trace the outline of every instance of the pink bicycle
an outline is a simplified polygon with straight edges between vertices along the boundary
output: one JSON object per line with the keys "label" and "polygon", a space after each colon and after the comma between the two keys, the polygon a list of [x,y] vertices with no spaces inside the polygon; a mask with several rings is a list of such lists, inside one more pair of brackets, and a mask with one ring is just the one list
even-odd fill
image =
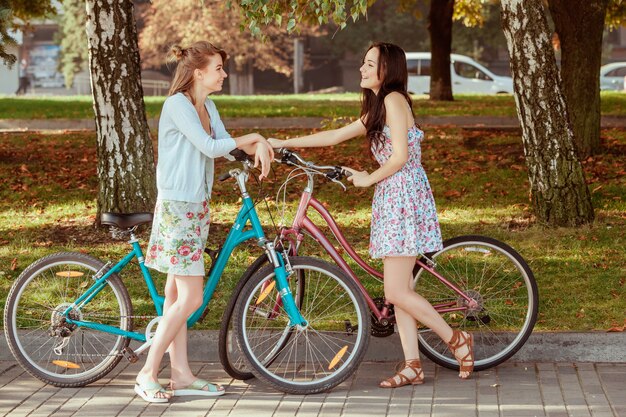
{"label": "pink bicycle", "polygon": [[[482,236],[459,236],[445,241],[443,250],[418,257],[414,270],[414,289],[430,301],[452,327],[474,333],[475,370],[479,371],[498,365],[512,356],[522,347],[532,332],[538,313],[538,290],[533,274],[526,262],[513,248],[495,239]],[[279,294],[268,297],[271,270],[263,267],[268,258],[262,255],[250,267],[239,283],[224,313],[219,343],[220,359],[226,371],[234,378],[245,379],[279,373],[288,357],[289,368],[298,369],[298,361],[306,363],[320,348],[306,345],[307,341],[290,341],[291,330],[277,319],[282,306]],[[316,211],[332,233],[342,251],[358,265],[362,271],[382,283],[383,275],[361,258],[347,240],[332,215],[313,195],[316,177],[321,176],[345,188],[341,180],[349,174],[337,166],[321,166],[303,159],[295,152],[283,148],[279,162],[293,167],[278,193],[293,179],[304,176],[307,180],[291,227],[281,227],[276,247],[298,263],[298,252],[307,235],[319,243],[348,279],[355,284],[370,310],[370,321],[361,321],[360,327],[349,320],[343,320],[337,332],[338,315],[329,326],[334,329],[338,343],[335,351],[352,335],[358,338],[364,331],[376,337],[386,337],[394,333],[394,308],[383,299],[371,297],[358,276],[329,239],[308,215],[310,210]],[[324,319],[338,306],[335,291],[308,285],[307,277],[297,271],[290,278],[296,301],[302,310],[309,304],[323,312]],[[449,369],[458,369],[457,361],[444,342],[428,328],[419,330],[419,351],[436,363]],[[246,343],[245,356],[234,341],[232,316],[239,323],[246,323],[245,327],[255,329],[253,334],[237,334],[239,343]],[[275,343],[272,338],[278,331],[282,336]],[[265,306],[260,315],[260,298]]]}

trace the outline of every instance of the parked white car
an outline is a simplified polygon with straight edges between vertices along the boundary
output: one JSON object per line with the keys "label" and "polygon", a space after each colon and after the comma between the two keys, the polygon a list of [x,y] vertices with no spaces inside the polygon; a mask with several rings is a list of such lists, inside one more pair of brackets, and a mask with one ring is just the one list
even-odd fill
{"label": "parked white car", "polygon": [[600,90],[624,91],[624,86],[626,74],[626,62],[617,62],[605,65],[600,68]]}
{"label": "parked white car", "polygon": [[[513,80],[509,77],[496,75],[480,64],[469,57],[456,54],[451,54],[451,77],[453,94],[498,94],[502,93],[513,94]],[[427,52],[406,52],[408,71],[408,89],[410,93],[419,94],[428,94],[430,87],[431,53]]]}

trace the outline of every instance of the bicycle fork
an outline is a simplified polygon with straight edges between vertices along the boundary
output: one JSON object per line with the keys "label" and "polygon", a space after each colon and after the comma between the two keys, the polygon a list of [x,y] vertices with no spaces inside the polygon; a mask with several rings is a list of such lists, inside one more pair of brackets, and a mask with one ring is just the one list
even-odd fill
{"label": "bicycle fork", "polygon": [[274,283],[266,283],[262,288],[261,293],[257,302],[258,303],[272,292],[274,285],[276,287],[278,294],[274,308],[275,311],[268,313],[272,315],[276,314],[281,304],[285,310],[290,320],[290,326],[306,327],[308,323],[302,315],[296,304],[293,294],[289,286],[288,278],[293,272],[287,256],[283,256],[278,254],[272,242],[267,241],[263,242],[266,253],[274,268],[275,275],[274,279]]}

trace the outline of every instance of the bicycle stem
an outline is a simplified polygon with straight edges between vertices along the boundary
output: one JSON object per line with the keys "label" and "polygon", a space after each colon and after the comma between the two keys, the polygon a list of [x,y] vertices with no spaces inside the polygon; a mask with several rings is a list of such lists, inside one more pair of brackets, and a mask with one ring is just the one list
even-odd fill
{"label": "bicycle stem", "polygon": [[[273,263],[274,268],[276,284],[285,309],[290,319],[290,325],[295,326],[306,326],[307,324],[296,304],[289,286],[288,279],[288,273],[283,258],[277,254],[274,244],[266,239],[257,217],[257,221],[250,222],[258,238],[258,245],[264,247],[269,260]],[[235,178],[241,192],[243,200],[251,199],[245,185],[248,178],[247,170],[234,169],[229,171],[230,176]]]}

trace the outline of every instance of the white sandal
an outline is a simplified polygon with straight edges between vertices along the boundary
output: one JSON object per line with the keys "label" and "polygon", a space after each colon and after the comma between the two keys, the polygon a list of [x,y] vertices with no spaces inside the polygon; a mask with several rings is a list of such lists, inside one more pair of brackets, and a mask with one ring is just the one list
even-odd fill
{"label": "white sandal", "polygon": [[134,392],[147,402],[154,403],[165,403],[169,402],[169,398],[155,396],[159,393],[168,393],[159,383],[155,382],[149,382],[141,384],[137,381],[134,387]]}

